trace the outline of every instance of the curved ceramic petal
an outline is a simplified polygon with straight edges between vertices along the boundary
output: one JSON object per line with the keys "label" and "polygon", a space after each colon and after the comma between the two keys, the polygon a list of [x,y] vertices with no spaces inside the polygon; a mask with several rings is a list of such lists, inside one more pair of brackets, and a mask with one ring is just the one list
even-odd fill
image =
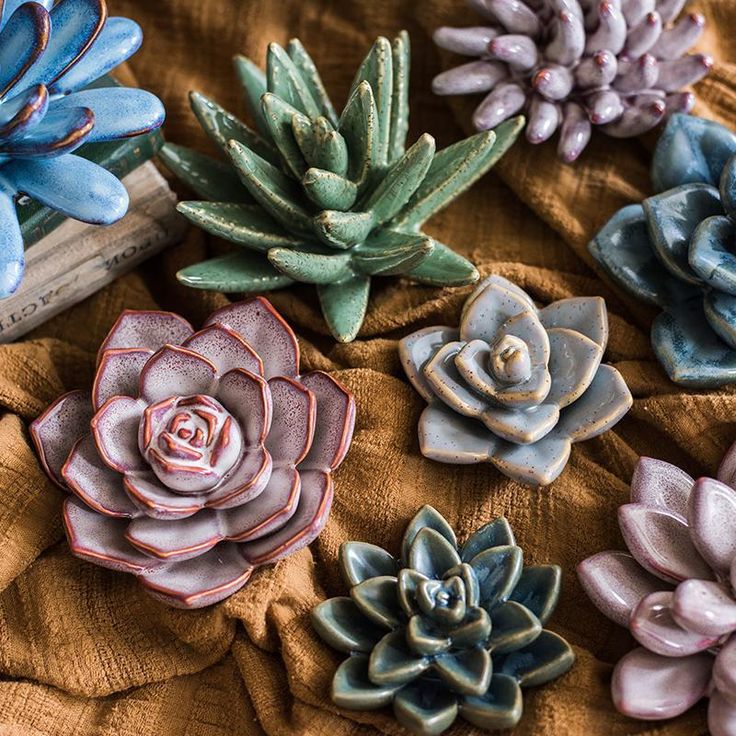
{"label": "curved ceramic petal", "polygon": [[634,558],[627,553],[618,551],[608,551],[596,554],[582,561],[577,567],[577,575],[586,593],[597,608],[606,616],[616,623],[627,628],[632,612],[642,599],[651,594],[671,587],[642,568]]}
{"label": "curved ceramic petal", "polygon": [[85,87],[95,80],[99,79],[133,55],[141,46],[143,35],[139,25],[131,19],[120,17],[112,17],[107,19],[103,28],[85,55],[53,84],[50,91],[54,94],[65,95]]}
{"label": "curved ceramic petal", "polygon": [[536,687],[544,684],[562,675],[572,667],[575,657],[571,648],[567,642],[555,633],[544,629],[532,643],[506,656],[501,667],[501,673],[515,677],[519,683],[521,687]]}
{"label": "curved ceramic petal", "polygon": [[290,378],[276,377],[269,380],[273,417],[270,431],[266,441],[266,446],[272,456],[276,467],[284,465],[296,466],[303,460],[309,451],[314,437],[317,409],[317,402],[315,396],[306,387]]}
{"label": "curved ceramic petal", "polygon": [[372,682],[378,685],[400,685],[411,681],[427,670],[431,665],[431,661],[427,658],[415,654],[410,650],[406,641],[404,631],[399,629],[385,635],[374,648],[370,655],[369,664],[369,677]]}
{"label": "curved ceramic petal", "polygon": [[78,499],[71,497],[64,500],[63,508],[63,520],[70,548],[74,555],[93,563],[113,570],[137,574],[160,567],[160,561],[141,553],[127,543],[123,535],[128,521],[102,515],[88,508]]}
{"label": "curved ceramic petal", "polygon": [[381,548],[372,544],[360,542],[345,542],[339,548],[339,565],[344,580],[351,587],[359,584],[373,577],[384,576],[391,576],[396,577],[399,571],[397,563],[393,556]]}
{"label": "curved ceramic petal", "polygon": [[679,584],[675,591],[671,607],[674,618],[680,626],[690,631],[709,637],[718,637],[736,630],[736,602],[723,585],[711,580],[690,579]]}
{"label": "curved ceramic petal", "polygon": [[48,93],[45,87],[38,85],[22,92],[9,100],[4,101],[0,107],[0,139],[6,141],[21,138],[42,120],[48,110]]}
{"label": "curved ceramic petal", "polygon": [[620,712],[630,717],[645,720],[659,720],[674,717],[685,712],[706,694],[710,678],[713,659],[709,654],[701,653],[682,658],[664,657],[638,647],[624,656],[616,665],[611,686],[614,704]]}
{"label": "curved ceramic petal", "polygon": [[430,736],[443,733],[455,720],[458,712],[458,696],[441,688],[436,688],[428,692],[426,687],[415,684],[411,684],[396,693],[393,702],[393,709],[396,719],[411,732],[426,734]]}
{"label": "curved ceramic petal", "polygon": [[717,479],[732,488],[736,488],[736,442],[726,452],[722,459],[717,472]]}
{"label": "curved ceramic petal", "polygon": [[29,430],[42,465],[51,478],[64,488],[65,482],[61,473],[62,468],[77,441],[89,431],[89,423],[94,413],[89,394],[83,391],[72,391],[62,396],[50,405],[43,414],[31,423]]}
{"label": "curved ceramic petal", "polygon": [[93,112],[88,108],[71,106],[64,109],[54,109],[50,106],[46,114],[21,137],[12,136],[0,143],[0,155],[7,159],[28,158],[42,159],[59,156],[77,149],[90,139],[95,120]]}
{"label": "curved ceramic petal", "polygon": [[138,429],[145,405],[138,400],[128,397],[113,397],[100,408],[90,422],[94,440],[101,457],[109,467],[121,473],[147,470],[147,465],[141,456],[138,445]]}
{"label": "curved ceramic petal", "polygon": [[532,445],[520,445],[504,442],[499,443],[492,451],[490,461],[502,472],[517,482],[528,484],[537,487],[547,486],[559,477],[568,461],[571,449],[570,437],[562,436],[555,430]]}
{"label": "curved ceramic petal", "polygon": [[705,316],[711,328],[731,350],[736,349],[736,296],[722,292],[713,290],[706,293],[703,300],[703,305]]}
{"label": "curved ceramic petal", "polygon": [[271,396],[268,383],[260,376],[241,369],[237,368],[223,375],[218,382],[215,395],[238,421],[242,431],[245,444],[250,447],[261,445],[265,441],[271,426],[273,411]]}
{"label": "curved ceramic petal", "polygon": [[493,626],[490,616],[486,610],[478,606],[468,611],[462,624],[453,629],[451,633],[451,643],[454,648],[460,649],[474,646],[487,641]]}
{"label": "curved ceramic petal", "polygon": [[420,531],[425,528],[431,529],[437,532],[447,540],[454,549],[457,549],[457,540],[453,529],[443,516],[435,509],[429,505],[424,505],[415,515],[406,527],[402,540],[402,548],[401,559],[408,562],[411,547]]}
{"label": "curved ceramic petal", "polygon": [[710,736],[734,736],[736,733],[736,704],[723,695],[719,692],[715,691],[710,696],[708,708],[708,725]]}
{"label": "curved ceramic petal", "polygon": [[693,478],[677,467],[667,462],[647,457],[642,457],[638,461],[633,474],[631,484],[631,499],[633,503],[663,508],[685,519],[688,513],[688,502],[694,482]]}
{"label": "curved ceramic petal", "polygon": [[527,305],[530,310],[535,310],[536,306],[530,296],[522,289],[514,283],[496,274],[492,274],[479,282],[475,287],[473,291],[464,304],[461,314],[461,322],[464,320],[470,308],[478,297],[485,293],[486,289],[490,286],[496,286],[511,292]]}
{"label": "curved ceramic petal", "polygon": [[8,182],[16,191],[25,193],[41,203],[69,217],[92,224],[109,225],[121,219],[128,210],[129,197],[123,184],[111,173],[94,163],[78,156],[66,154],[48,159],[25,159],[4,164],[0,173],[0,180]]}
{"label": "curved ceramic petal", "polygon": [[488,646],[495,656],[514,651],[525,647],[532,643],[540,634],[542,630],[542,625],[538,618],[524,606],[514,601],[508,601],[493,609],[491,637],[488,642]]}
{"label": "curved ceramic petal", "polygon": [[421,582],[428,580],[426,576],[408,568],[402,568],[398,573],[398,598],[402,609],[407,617],[411,617],[419,613],[419,608],[416,601],[417,588]]}
{"label": "curved ceramic petal", "polygon": [[716,656],[713,668],[713,682],[718,691],[719,691],[733,703],[736,701],[736,639],[732,636],[721,649]]}
{"label": "curved ceramic petal", "polygon": [[701,222],[693,234],[689,249],[689,262],[691,267],[700,278],[715,289],[734,295],[736,291],[736,258],[731,251],[732,244],[736,238],[736,225],[727,217],[721,215],[708,218]]}
{"label": "curved ceramic petal", "polygon": [[[157,352],[146,364],[140,374],[139,392],[142,400],[148,405],[154,404],[170,397],[174,388],[178,396],[213,395],[217,372],[215,366],[205,358],[190,350],[179,346],[166,345]],[[222,384],[227,377],[222,378],[219,385],[219,392],[222,393]],[[223,400],[226,407],[233,413],[232,408]]]}
{"label": "curved ceramic petal", "polygon": [[554,302],[540,311],[539,316],[541,322],[546,329],[561,328],[572,330],[586,336],[604,350],[608,340],[608,320],[605,301],[602,297],[574,297]]}
{"label": "curved ceramic petal", "polygon": [[463,346],[463,342],[452,342],[443,346],[424,367],[424,378],[436,396],[455,411],[465,416],[472,417],[480,417],[488,406],[488,401],[479,396],[469,388],[458,370],[455,362],[458,355]]}
{"label": "curved ceramic petal", "polygon": [[381,708],[391,703],[396,692],[400,689],[402,685],[391,686],[387,685],[381,686],[372,683],[368,674],[368,657],[363,655],[357,655],[347,658],[338,668],[333,679],[331,693],[332,700],[338,707],[355,710],[373,710]]}
{"label": "curved ceramic petal", "polygon": [[480,728],[490,730],[503,730],[512,728],[517,725],[521,718],[523,709],[523,698],[521,689],[515,678],[502,674],[494,674],[487,692],[481,697],[464,697],[460,704],[460,715],[468,722]]}
{"label": "curved ceramic petal", "polygon": [[444,573],[462,562],[455,546],[441,534],[433,529],[426,527],[419,530],[409,548],[408,563],[410,568],[431,578],[441,578]]}
{"label": "curved ceramic petal", "polygon": [[315,371],[300,377],[300,382],[312,393],[316,400],[316,412],[315,429],[310,451],[299,466],[300,470],[321,470],[326,472],[337,468],[343,461],[349,449],[352,439],[355,422],[355,400],[352,394],[332,377],[320,371]]}
{"label": "curved ceramic petal", "polygon": [[245,585],[252,573],[253,568],[241,555],[237,544],[225,543],[193,559],[162,566],[160,569],[145,572],[139,576],[142,584],[153,596],[172,606],[184,608],[198,608],[210,605],[228,597]]}
{"label": "curved ceramic petal", "polygon": [[114,396],[138,397],[140,373],[148,360],[153,354],[151,350],[135,348],[108,349],[102,354],[93,385],[92,396],[93,405],[97,411],[105,402]]}
{"label": "curved ceramic petal", "polygon": [[44,52],[48,44],[51,31],[51,24],[48,12],[42,5],[35,3],[25,3],[9,16],[7,8],[3,8],[4,16],[9,19],[0,32],[0,98],[4,97],[7,93]]}
{"label": "curved ceramic petal", "polygon": [[501,439],[512,443],[527,445],[537,442],[547,435],[556,425],[560,416],[560,409],[554,403],[545,403],[540,406],[527,409],[512,409],[501,407],[489,407],[483,413],[481,418],[486,427]]}
{"label": "curved ceramic petal", "polygon": [[539,319],[536,308],[512,317],[502,326],[503,334],[517,337],[523,341],[528,347],[531,362],[533,367],[546,365],[549,359],[550,349],[547,333]]}
{"label": "curved ceramic petal", "polygon": [[100,458],[91,435],[88,434],[77,442],[62,469],[61,473],[69,489],[88,506],[95,511],[106,516],[122,518],[133,518],[142,515],[123,489],[123,480],[119,474],[105,465]]}
{"label": "curved ceramic petal", "polygon": [[560,408],[567,407],[583,395],[595,378],[603,355],[603,348],[598,344],[579,332],[564,328],[551,328],[548,333],[551,347],[549,370],[551,377],[551,388],[546,399]]}
{"label": "curved ceramic petal", "polygon": [[[385,634],[385,630],[380,628],[365,618],[353,600],[347,597],[334,597],[320,603],[311,611],[311,622],[320,637],[333,648],[343,652],[350,653],[356,652],[369,653],[377,643]],[[367,656],[365,662],[367,677]]]}
{"label": "curved ceramic petal", "polygon": [[510,318],[530,311],[529,298],[520,296],[517,289],[511,290],[497,281],[492,281],[476,296],[471,296],[463,314],[460,329],[460,341],[467,342],[477,339],[489,343],[493,343],[502,327]]}
{"label": "curved ceramic petal", "polygon": [[301,479],[301,493],[297,511],[286,525],[273,534],[256,541],[242,544],[243,555],[255,565],[259,565],[274,562],[305,547],[317,538],[327,521],[333,498],[333,483],[330,475],[320,471],[310,470],[300,471]]}
{"label": "curved ceramic petal", "polygon": [[350,589],[350,596],[362,614],[372,622],[386,629],[394,629],[402,623],[402,615],[397,596],[397,578],[393,576],[379,576],[366,580]]}
{"label": "curved ceramic petal", "polygon": [[691,578],[712,579],[713,574],[692,543],[687,525],[682,518],[663,509],[652,508],[638,504],[625,504],[618,509],[619,526],[627,546],[639,564],[654,575],[668,582],[675,583]]}
{"label": "curved ceramic petal", "polygon": [[154,473],[149,470],[125,477],[124,482],[125,491],[136,506],[147,516],[158,519],[171,519],[184,518],[192,515],[205,506],[204,496],[182,495],[171,491],[165,487]]}
{"label": "curved ceramic petal", "polygon": [[736,557],[736,492],[728,486],[710,478],[701,478],[694,484],[689,500],[688,523],[692,540],[704,559],[716,572],[725,578],[729,573],[733,562]]}
{"label": "curved ceramic petal", "polygon": [[517,584],[510,597],[510,601],[517,602],[533,613],[543,625],[550,618],[556,606],[560,594],[562,572],[560,567],[556,565],[525,566]]}
{"label": "curved ceramic petal", "polygon": [[445,682],[451,691],[459,694],[477,696],[483,695],[490,685],[492,670],[491,656],[484,648],[475,648],[452,654],[436,657],[433,669]]}
{"label": "curved ceramic petal", "polygon": [[446,633],[442,631],[423,615],[418,614],[411,617],[406,629],[407,641],[411,650],[417,654],[425,656],[434,656],[448,652],[453,644],[452,640]]}
{"label": "curved ceramic petal", "polygon": [[297,339],[290,327],[265,298],[259,297],[247,301],[227,306],[213,313],[206,322],[205,326],[218,323],[224,324],[242,337],[263,360],[264,370],[263,376],[267,379],[276,376],[284,376],[295,377],[299,371],[299,349]]}
{"label": "curved ceramic petal", "polygon": [[687,183],[702,182],[717,186],[722,172],[729,158],[736,153],[736,135],[727,128],[715,122],[683,114],[674,114],[670,119],[656,147],[652,163],[652,178],[655,190],[661,192]]}
{"label": "curved ceramic petal", "polygon": [[411,383],[421,396],[428,402],[432,400],[434,393],[424,377],[423,369],[427,363],[444,344],[458,340],[459,333],[457,329],[446,327],[428,327],[411,334],[399,341],[399,356],[405,372]]}
{"label": "curved ceramic petal", "polygon": [[23,237],[17,216],[13,198],[4,192],[0,192],[0,222],[2,222],[2,229],[0,233],[0,298],[8,296],[13,293],[19,286],[23,275],[25,262]]}
{"label": "curved ceramic petal", "polygon": [[508,520],[504,517],[500,517],[489,523],[483,526],[469,537],[463,546],[461,552],[461,558],[463,562],[468,562],[479,553],[496,546],[516,546],[515,538]]}
{"label": "curved ceramic petal", "polygon": [[521,575],[523,564],[523,554],[521,548],[514,546],[499,546],[484,551],[475,556],[469,563],[473,569],[478,579],[480,590],[480,602],[482,607],[489,611],[496,605],[506,602],[517,584]]}
{"label": "curved ceramic petal", "polygon": [[170,312],[151,311],[123,310],[103,342],[98,352],[98,363],[106,350],[114,349],[135,348],[156,352],[165,345],[180,345],[195,332],[190,324],[180,316]]}
{"label": "curved ceramic petal", "polygon": [[239,464],[218,487],[205,496],[204,505],[211,508],[226,509],[237,507],[258,497],[266,487],[272,475],[272,460],[270,455],[261,444],[247,449]]}
{"label": "curved ceramic petal", "polygon": [[182,346],[204,357],[212,363],[216,368],[218,375],[222,375],[237,367],[258,375],[263,375],[263,364],[261,359],[252,348],[239,334],[221,324],[213,324],[188,337],[183,341]]}

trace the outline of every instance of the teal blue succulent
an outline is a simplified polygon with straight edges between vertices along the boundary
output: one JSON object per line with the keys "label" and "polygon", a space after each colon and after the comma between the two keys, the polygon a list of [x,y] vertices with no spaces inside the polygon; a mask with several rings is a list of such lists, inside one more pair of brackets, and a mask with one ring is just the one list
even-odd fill
{"label": "teal blue succulent", "polygon": [[286,49],[274,43],[269,45],[265,75],[254,63],[240,56],[234,61],[256,131],[200,93],[191,93],[191,105],[201,125],[229,161],[225,163],[176,145],[166,145],[161,156],[166,165],[207,202],[181,202],[179,211],[196,225],[241,247],[237,252],[186,267],[177,276],[187,286],[226,292],[262,292],[300,282],[316,284],[327,325],[337,340],[347,343],[356,337],[366,313],[372,276],[402,275],[435,286],[467,285],[479,279],[474,265],[422,231],[423,223],[485,174],[518,137],[524,118],[511,119],[495,132],[483,132],[436,153],[434,138],[425,134],[407,149],[409,107],[408,96],[410,52],[408,36],[404,31],[393,42],[379,37],[358,70],[342,114],[337,115],[311,58],[298,40],[291,40]]}
{"label": "teal blue succulent", "polygon": [[499,518],[477,531],[460,547],[448,522],[433,508],[425,505],[406,528],[399,560],[378,546],[352,541],[341,546],[339,560],[343,577],[350,588],[350,596],[327,599],[312,611],[312,622],[319,635],[333,648],[351,655],[339,667],[333,679],[332,700],[341,708],[370,711],[391,705],[398,721],[414,733],[428,735],[441,734],[459,717],[483,729],[504,729],[516,726],[522,715],[522,688],[542,685],[570,670],[575,656],[565,640],[542,627],[554,611],[560,591],[561,570],[553,565],[523,567],[523,554],[506,519]]}

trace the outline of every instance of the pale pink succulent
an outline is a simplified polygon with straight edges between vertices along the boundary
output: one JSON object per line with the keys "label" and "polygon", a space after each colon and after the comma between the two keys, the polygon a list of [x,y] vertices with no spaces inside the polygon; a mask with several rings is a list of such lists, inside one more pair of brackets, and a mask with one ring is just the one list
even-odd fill
{"label": "pale pink succulent", "polygon": [[708,722],[712,736],[734,736],[736,732],[736,489],[736,444],[727,453],[715,478],[701,478],[696,481],[672,464],[648,458],[640,459],[632,479],[631,502],[619,508],[619,526],[630,553],[609,550],[592,556],[578,565],[579,580],[596,606],[613,621],[628,628],[641,646],[628,653],[616,664],[611,685],[615,705],[624,714],[644,720],[668,719],[685,712],[703,697],[709,697]]}
{"label": "pale pink succulent", "polygon": [[64,503],[64,523],[73,554],[107,568],[134,573],[151,594],[179,607],[201,607],[223,599],[245,585],[255,567],[275,561],[313,542],[326,523],[333,497],[332,471],[341,463],[351,443],[355,412],[353,395],[322,371],[299,376],[299,347],[294,333],[266,299],[257,298],[216,310],[198,333],[177,314],[157,311],[125,311],[102,343],[92,392],[72,391],[59,398],[29,428],[43,466],[53,480],[72,494]]}

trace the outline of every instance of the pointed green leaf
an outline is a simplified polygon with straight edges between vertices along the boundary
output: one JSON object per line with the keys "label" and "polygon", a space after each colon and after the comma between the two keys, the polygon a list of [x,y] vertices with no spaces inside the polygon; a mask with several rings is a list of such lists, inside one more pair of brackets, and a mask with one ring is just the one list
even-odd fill
{"label": "pointed green leaf", "polygon": [[177,279],[188,287],[217,291],[225,293],[246,292],[261,292],[286,287],[293,283],[292,280],[275,270],[262,256],[248,252],[237,252],[198,263],[183,269],[177,273]]}
{"label": "pointed green leaf", "polygon": [[496,130],[483,132],[458,142],[437,153],[424,181],[404,209],[397,217],[397,224],[403,227],[416,227],[443,208],[461,194],[491,168],[517,138],[524,124],[524,117],[519,117],[505,123]]}
{"label": "pointed green leaf", "polygon": [[223,202],[180,202],[177,207],[178,211],[194,224],[208,232],[234,243],[264,252],[274,247],[293,248],[301,248],[305,245],[301,240],[288,233],[277,223],[266,214],[259,205],[236,204]]}
{"label": "pointed green leaf", "polygon": [[567,672],[573,665],[575,656],[570,646],[561,636],[544,629],[533,643],[506,656],[500,669],[502,673],[514,677],[522,687],[535,687],[545,684]]}
{"label": "pointed green leaf", "polygon": [[323,313],[330,331],[337,340],[344,343],[354,340],[362,325],[367,310],[370,285],[370,278],[365,276],[356,276],[342,283],[317,287]]}
{"label": "pointed green leaf", "polygon": [[380,685],[395,685],[409,682],[418,677],[431,666],[431,660],[416,654],[410,650],[406,641],[405,633],[401,628],[385,635],[372,651],[369,662],[369,676],[371,681]]}
{"label": "pointed green leaf", "polygon": [[391,113],[391,122],[389,140],[388,162],[390,165],[404,154],[409,126],[409,91],[410,59],[410,43],[407,31],[402,31],[392,43],[393,67],[393,91]]}
{"label": "pointed green leaf", "polygon": [[403,685],[385,685],[381,686],[373,684],[368,675],[368,656],[357,654],[346,659],[338,668],[333,679],[331,693],[333,701],[338,707],[355,710],[375,710],[390,704],[396,691],[400,689]]}
{"label": "pointed green leaf", "polygon": [[523,707],[523,697],[519,685],[512,676],[501,674],[494,674],[491,679],[490,687],[484,695],[480,697],[467,696],[462,699],[460,706],[460,714],[467,721],[480,728],[488,730],[500,730],[511,729],[517,725],[522,715]]}
{"label": "pointed green leaf", "polygon": [[389,245],[382,247],[366,244],[357,248],[352,252],[355,266],[361,272],[371,275],[395,275],[407,273],[431,255],[434,249],[434,242],[431,238],[421,235],[409,235],[397,233],[397,238]]}
{"label": "pointed green leaf", "polygon": [[276,269],[298,282],[321,284],[329,284],[349,278],[354,274],[350,267],[351,258],[349,254],[324,255],[285,249],[277,248],[269,251],[268,256],[269,260]]}
{"label": "pointed green leaf", "polygon": [[363,615],[367,617],[373,622],[387,629],[394,629],[402,624],[402,612],[398,601],[397,586],[397,578],[392,576],[379,576],[370,578],[351,588],[350,593],[351,598]]}
{"label": "pointed green leaf", "polygon": [[321,209],[345,211],[350,209],[357,197],[357,186],[349,180],[330,171],[316,168],[310,168],[303,177],[302,184],[306,193],[313,202]]}
{"label": "pointed green leaf", "polygon": [[497,607],[493,612],[492,629],[489,646],[495,656],[520,649],[530,644],[538,637],[542,630],[542,624],[534,614],[524,606],[514,601],[510,600]]}
{"label": "pointed green leaf", "polygon": [[369,543],[348,541],[342,544],[339,550],[339,565],[344,579],[349,586],[357,585],[370,578],[380,576],[396,576],[398,572],[398,566],[396,561],[388,552],[377,546]]}
{"label": "pointed green leaf", "polygon": [[368,82],[362,82],[351,95],[342,114],[339,127],[339,131],[345,139],[349,150],[349,162],[348,177],[356,183],[361,191],[368,183],[371,175],[377,164],[378,115],[371,87]]}
{"label": "pointed green leaf", "polygon": [[471,284],[477,281],[479,277],[477,269],[465,258],[455,253],[445,245],[434,240],[434,250],[422,263],[411,271],[409,275],[414,279],[421,282],[437,286],[457,286]]}
{"label": "pointed green leaf", "polygon": [[375,645],[385,634],[385,630],[368,621],[351,598],[347,597],[335,597],[324,601],[317,605],[311,612],[311,618],[312,624],[320,637],[333,648],[345,652],[370,652]]}
{"label": "pointed green leaf", "polygon": [[393,704],[394,714],[398,721],[410,732],[424,736],[438,736],[448,729],[456,719],[458,712],[458,696],[448,689],[425,682],[414,682],[403,688],[394,696]]}
{"label": "pointed green leaf", "polygon": [[295,116],[292,122],[292,131],[297,144],[310,167],[322,169],[344,176],[348,169],[348,153],[346,141],[332,126],[324,116],[312,121],[303,116]]}
{"label": "pointed green leaf", "polygon": [[224,152],[228,153],[228,145],[231,140],[235,140],[254,151],[263,158],[272,163],[279,163],[279,156],[277,151],[254,131],[236,117],[216,103],[200,93],[193,91],[190,95],[191,107],[201,126],[217,146]]}
{"label": "pointed green leaf", "polygon": [[312,219],[311,214],[304,209],[299,202],[301,191],[295,182],[278,169],[244,146],[233,141],[229,149],[230,156],[244,184],[253,197],[275,220],[294,233],[306,237],[313,235]]}
{"label": "pointed green leaf", "polygon": [[402,559],[405,563],[408,562],[410,549],[418,533],[424,528],[428,528],[433,529],[442,535],[457,550],[457,540],[454,531],[445,518],[435,509],[429,505],[424,505],[415,515],[406,527],[402,541]]}
{"label": "pointed green leaf", "polygon": [[325,117],[336,127],[339,120],[319,74],[315,64],[301,43],[298,39],[291,39],[287,46],[287,53],[300,73],[302,78],[309,88],[313,98],[321,110],[321,114]]}
{"label": "pointed green leaf", "polygon": [[249,59],[241,55],[237,55],[234,59],[235,70],[244,91],[248,109],[258,130],[267,138],[270,134],[269,129],[263,116],[261,105],[261,97],[267,90],[267,83],[265,74],[258,66]]}
{"label": "pointed green leaf", "polygon": [[463,651],[438,657],[435,662],[435,670],[454,692],[465,695],[480,696],[486,692],[490,684],[492,673],[492,662],[488,651],[482,648],[474,648]]}
{"label": "pointed green leaf", "polygon": [[313,97],[309,86],[304,79],[294,63],[284,49],[276,43],[271,43],[268,48],[267,57],[267,70],[268,90],[299,111],[311,118],[317,118],[321,113],[320,108]]}
{"label": "pointed green leaf", "polygon": [[292,121],[297,116],[308,122],[308,119],[293,107],[272,93],[265,93],[261,100],[264,117],[270,129],[272,138],[281,155],[283,160],[296,178],[301,178],[308,167],[301,150],[295,139],[292,127]]}
{"label": "pointed green leaf", "polygon": [[516,587],[509,599],[520,603],[536,615],[543,625],[550,618],[556,606],[560,593],[562,572],[560,567],[556,565],[526,566]]}
{"label": "pointed green leaf", "polygon": [[211,201],[220,202],[253,202],[252,198],[231,167],[222,162],[183,146],[167,143],[159,152],[159,158],[170,171],[199,196]]}
{"label": "pointed green leaf", "polygon": [[408,562],[409,567],[429,577],[441,578],[446,572],[460,563],[460,559],[456,547],[439,532],[429,527],[424,527],[418,531],[409,549]]}
{"label": "pointed green leaf", "polygon": [[391,113],[393,89],[393,64],[391,44],[385,37],[378,37],[359,68],[350,90],[351,95],[364,81],[370,84],[375,102],[377,111],[376,166],[385,166],[387,162],[391,122]]}
{"label": "pointed green leaf", "polygon": [[521,575],[523,564],[523,554],[521,548],[509,545],[496,547],[484,551],[475,556],[469,563],[476,575],[479,583],[481,606],[489,611],[495,606],[507,601],[514,589]]}
{"label": "pointed green leaf", "polygon": [[344,212],[336,210],[325,210],[314,217],[314,228],[317,235],[324,243],[336,248],[346,249],[365,241],[375,224],[371,213],[363,212]]}
{"label": "pointed green leaf", "polygon": [[366,211],[370,211],[378,224],[385,223],[395,216],[409,200],[425,178],[432,162],[435,152],[435,142],[431,135],[424,134],[418,140],[390,169],[363,206]]}

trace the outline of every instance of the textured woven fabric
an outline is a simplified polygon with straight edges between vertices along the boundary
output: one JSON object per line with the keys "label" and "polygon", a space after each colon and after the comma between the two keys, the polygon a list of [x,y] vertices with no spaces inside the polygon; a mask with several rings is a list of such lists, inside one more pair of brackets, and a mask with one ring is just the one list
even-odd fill
{"label": "textured woven fabric", "polygon": [[[370,313],[359,340],[342,346],[327,337],[312,288],[298,287],[271,297],[299,334],[305,368],[330,370],[355,393],[359,410],[353,447],[336,477],[335,501],[330,522],[316,544],[273,567],[257,571],[248,586],[221,605],[191,613],[169,609],[142,593],[133,578],[77,561],[68,551],[58,515],[62,493],[45,478],[30,448],[27,426],[61,391],[90,385],[96,348],[122,308],[174,309],[197,324],[226,297],[184,289],[173,278],[178,269],[225,247],[193,230],[185,242],[42,327],[19,344],[0,347],[0,709],[0,735],[201,736],[403,734],[389,714],[338,712],[329,702],[330,679],[340,658],[315,638],[307,612],[324,597],[345,593],[336,568],[337,547],[346,539],[364,540],[397,550],[404,526],[421,504],[431,503],[454,524],[461,538],[502,513],[510,519],[528,563],[559,562],[565,571],[562,599],[549,627],[570,639],[579,660],[572,672],[543,689],[526,692],[524,718],[515,732],[526,736],[660,734],[691,736],[706,733],[703,708],[663,725],[635,722],[615,713],[608,694],[612,664],[631,644],[628,635],[599,614],[587,600],[573,573],[577,562],[599,550],[622,547],[616,520],[637,457],[645,454],[676,463],[694,475],[714,473],[721,454],[736,438],[736,392],[732,389],[693,394],[670,384],[648,346],[651,311],[615,292],[593,269],[585,243],[619,206],[648,194],[648,156],[655,138],[618,142],[600,135],[573,169],[557,162],[554,145],[532,148],[522,141],[490,175],[430,223],[428,232],[471,258],[485,274],[495,272],[516,281],[541,303],[575,295],[602,295],[608,300],[611,334],[606,358],[623,373],[636,399],[632,411],[612,432],[574,447],[566,472],[550,487],[539,492],[516,485],[489,466],[451,467],[422,459],[415,428],[424,403],[401,374],[396,339],[421,326],[455,322],[469,289],[441,290],[376,278]],[[167,135],[171,141],[211,150],[188,107],[187,90],[200,89],[234,111],[243,111],[230,59],[237,52],[262,60],[268,41],[299,36],[315,58],[336,101],[344,99],[356,67],[375,36],[408,29],[413,45],[411,140],[426,130],[444,146],[460,138],[474,100],[447,101],[429,93],[430,78],[450,64],[429,41],[434,26],[477,22],[461,0],[109,0],[111,14],[129,15],[143,24],[147,40],[131,66],[137,80],[160,96],[168,107]],[[699,114],[736,124],[736,64],[736,11],[732,0],[700,0],[695,6],[709,17],[709,31],[701,45],[718,59],[714,74],[699,86]],[[459,720],[450,734],[476,733]]]}

